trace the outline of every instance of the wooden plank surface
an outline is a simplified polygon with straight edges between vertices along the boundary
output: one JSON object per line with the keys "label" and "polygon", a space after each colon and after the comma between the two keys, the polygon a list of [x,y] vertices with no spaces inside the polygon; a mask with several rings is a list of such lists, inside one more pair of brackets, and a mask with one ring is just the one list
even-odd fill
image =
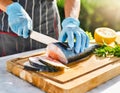
{"label": "wooden plank surface", "polygon": [[[79,62],[74,62],[68,65],[69,69],[65,69],[64,71],[60,71],[55,73],[51,73],[43,72],[37,73],[40,75],[42,75],[49,78],[50,79],[54,80],[60,83],[64,83],[76,78],[85,74],[87,74],[87,73],[100,68],[115,61],[119,60],[119,58],[114,58],[116,57],[112,58],[103,58],[97,57],[94,55],[93,55],[86,60]],[[23,63],[29,60],[27,59],[29,58],[24,58],[26,59],[19,59],[11,62],[24,66],[23,65]]]}
{"label": "wooden plank surface", "polygon": [[118,58],[97,58],[97,57],[93,55],[87,60],[85,60],[81,62],[73,63],[69,65],[70,69],[66,69],[65,71],[54,73],[40,73],[29,71],[24,70],[22,64],[28,60],[28,58],[20,58],[11,60],[7,62],[7,67],[8,71],[19,77],[23,79],[40,88],[49,93],[83,93],[91,89],[108,80],[120,74],[120,59]]}

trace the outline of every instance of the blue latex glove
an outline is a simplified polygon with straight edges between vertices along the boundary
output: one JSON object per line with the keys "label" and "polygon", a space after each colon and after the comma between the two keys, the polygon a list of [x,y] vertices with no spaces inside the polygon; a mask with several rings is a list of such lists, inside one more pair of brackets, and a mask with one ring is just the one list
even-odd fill
{"label": "blue latex glove", "polygon": [[[89,39],[85,32],[79,27],[80,23],[78,20],[70,17],[65,19],[64,19],[62,23],[62,28],[63,28],[61,33],[59,37],[59,41],[64,42],[67,40],[68,42],[69,47],[72,49],[74,48],[76,53],[79,53],[84,51],[84,49],[88,47],[89,43]],[[73,41],[76,40],[76,42]]]}
{"label": "blue latex glove", "polygon": [[29,32],[32,28],[32,21],[28,14],[27,13],[19,3],[15,2],[16,3],[13,3],[7,6],[6,11],[6,12],[8,15],[8,22],[10,27],[12,31],[20,36],[24,36],[22,37],[27,38],[28,37],[30,32]]}

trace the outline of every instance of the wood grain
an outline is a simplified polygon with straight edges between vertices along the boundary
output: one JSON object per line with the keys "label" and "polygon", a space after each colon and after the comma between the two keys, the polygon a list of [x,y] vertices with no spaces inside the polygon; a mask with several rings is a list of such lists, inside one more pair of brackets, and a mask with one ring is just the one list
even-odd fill
{"label": "wood grain", "polygon": [[17,76],[25,80],[43,90],[47,92],[48,93],[84,93],[89,90],[112,78],[120,74],[120,58],[99,58],[93,55],[88,59],[80,62],[75,62],[71,64],[67,65],[71,68],[70,69],[66,69],[63,71],[62,71],[55,73],[51,73],[37,72],[27,71],[23,69],[23,63],[29,60],[27,59],[29,58],[25,58],[19,59],[21,58],[11,60],[7,62],[7,70]]}

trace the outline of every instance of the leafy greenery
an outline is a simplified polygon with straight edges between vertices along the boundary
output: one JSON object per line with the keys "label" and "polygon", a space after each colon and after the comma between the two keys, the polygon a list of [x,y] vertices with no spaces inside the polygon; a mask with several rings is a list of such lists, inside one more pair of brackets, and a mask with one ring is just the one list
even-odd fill
{"label": "leafy greenery", "polygon": [[94,39],[91,33],[92,32],[86,31],[85,31],[90,40],[93,40]]}
{"label": "leafy greenery", "polygon": [[114,57],[112,56],[120,57],[120,46],[116,44],[115,47],[107,46],[109,45],[104,44],[104,45],[97,49],[95,49],[94,53],[96,56],[103,57]]}
{"label": "leafy greenery", "polygon": [[64,1],[66,0],[57,0],[57,4],[60,15],[61,21],[62,23],[62,21],[65,17],[64,12]]}

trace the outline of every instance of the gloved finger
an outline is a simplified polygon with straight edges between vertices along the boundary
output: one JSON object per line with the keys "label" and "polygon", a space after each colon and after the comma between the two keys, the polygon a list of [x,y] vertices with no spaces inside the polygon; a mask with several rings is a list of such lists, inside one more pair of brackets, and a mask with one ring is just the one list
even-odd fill
{"label": "gloved finger", "polygon": [[19,27],[18,30],[18,34],[17,32],[18,36],[22,36],[23,34],[23,27]]}
{"label": "gloved finger", "polygon": [[89,45],[89,41],[90,42],[89,38],[86,34],[86,40],[85,47],[86,49]]}
{"label": "gloved finger", "polygon": [[74,47],[74,32],[72,31],[67,31],[67,35],[68,39],[67,37],[68,41],[68,44],[71,49]]}
{"label": "gloved finger", "polygon": [[25,26],[23,30],[23,36],[24,38],[28,38],[29,34],[29,31],[27,26]]}
{"label": "gloved finger", "polygon": [[62,31],[60,34],[59,39],[58,40],[62,42],[66,41],[67,37],[66,33],[64,32],[66,31]]}
{"label": "gloved finger", "polygon": [[85,33],[82,32],[81,35],[81,47],[80,52],[83,52],[85,48],[86,41],[86,37]]}
{"label": "gloved finger", "polygon": [[81,27],[80,29],[79,27],[80,31],[83,31],[81,32],[85,35],[86,39],[85,43],[85,47],[86,49],[89,45],[89,38]]}
{"label": "gloved finger", "polygon": [[81,46],[81,36],[80,32],[76,31],[75,34],[76,41],[75,44],[75,52],[78,53],[80,52]]}

